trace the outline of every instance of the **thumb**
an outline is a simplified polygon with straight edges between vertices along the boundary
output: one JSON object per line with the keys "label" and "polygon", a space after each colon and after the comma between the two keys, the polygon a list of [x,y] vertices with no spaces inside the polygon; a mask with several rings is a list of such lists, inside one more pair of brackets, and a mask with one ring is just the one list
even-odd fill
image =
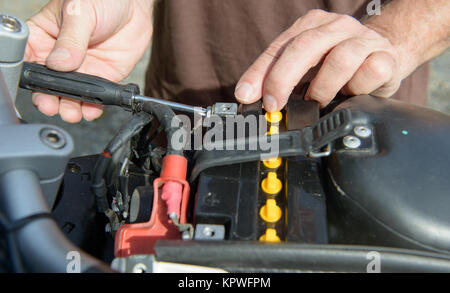
{"label": "thumb", "polygon": [[72,71],[78,69],[84,61],[91,37],[96,25],[95,14],[91,5],[83,5],[84,1],[74,0],[64,1],[61,16],[62,17],[60,31],[57,40],[53,49],[47,58],[46,65],[53,70],[62,71]]}

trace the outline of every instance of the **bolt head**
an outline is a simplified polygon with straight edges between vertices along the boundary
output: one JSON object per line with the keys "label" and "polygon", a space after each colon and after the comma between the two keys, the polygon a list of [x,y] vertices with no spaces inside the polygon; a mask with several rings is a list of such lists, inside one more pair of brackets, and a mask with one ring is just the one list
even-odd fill
{"label": "bolt head", "polygon": [[46,128],[41,131],[40,136],[42,142],[48,146],[54,149],[62,149],[66,144],[66,140],[64,135],[59,130],[50,128]]}
{"label": "bolt head", "polygon": [[356,126],[354,129],[354,133],[358,136],[362,138],[366,138],[370,136],[372,134],[372,130],[369,128],[365,126]]}
{"label": "bolt head", "polygon": [[133,273],[146,273],[148,269],[146,265],[142,263],[139,263],[135,265],[132,270]]}
{"label": "bolt head", "polygon": [[16,33],[21,31],[22,30],[22,26],[20,22],[15,18],[11,16],[5,15],[0,15],[0,25],[5,31]]}
{"label": "bolt head", "polygon": [[215,233],[214,229],[213,229],[210,227],[205,227],[202,232],[204,236],[211,237],[213,237]]}
{"label": "bolt head", "polygon": [[358,138],[354,136],[345,136],[343,139],[343,144],[348,148],[353,149],[357,149],[361,144],[361,140]]}

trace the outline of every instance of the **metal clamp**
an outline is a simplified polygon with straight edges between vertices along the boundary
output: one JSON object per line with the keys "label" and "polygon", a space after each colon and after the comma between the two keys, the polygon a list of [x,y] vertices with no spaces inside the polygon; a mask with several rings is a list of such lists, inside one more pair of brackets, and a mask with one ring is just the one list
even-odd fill
{"label": "metal clamp", "polygon": [[74,147],[71,137],[63,130],[54,126],[42,125],[18,124],[20,125],[6,125],[0,126],[0,137],[9,138],[0,145],[0,174],[16,169],[26,169],[34,171],[38,176],[49,205],[52,206],[54,202],[58,188],[65,171],[67,163]]}
{"label": "metal clamp", "polygon": [[330,143],[328,143],[324,150],[320,152],[310,151],[308,154],[309,157],[314,158],[319,158],[326,157],[330,155],[331,155],[332,151],[332,144]]}

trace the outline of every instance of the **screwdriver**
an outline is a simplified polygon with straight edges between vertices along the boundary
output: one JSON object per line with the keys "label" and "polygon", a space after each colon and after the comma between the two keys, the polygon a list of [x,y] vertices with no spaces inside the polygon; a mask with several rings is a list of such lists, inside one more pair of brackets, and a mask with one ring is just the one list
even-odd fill
{"label": "screwdriver", "polygon": [[121,85],[96,76],[74,72],[59,72],[51,70],[40,64],[24,62],[19,87],[37,92],[70,98],[85,102],[104,105],[112,105],[119,106],[128,110],[136,111],[142,103],[155,103],[169,106],[171,109],[183,112],[197,114],[203,116],[209,116],[214,113],[221,115],[233,115],[237,114],[237,104],[231,103],[218,103],[212,107],[205,108],[192,106],[151,97],[141,96],[139,86],[135,84]]}

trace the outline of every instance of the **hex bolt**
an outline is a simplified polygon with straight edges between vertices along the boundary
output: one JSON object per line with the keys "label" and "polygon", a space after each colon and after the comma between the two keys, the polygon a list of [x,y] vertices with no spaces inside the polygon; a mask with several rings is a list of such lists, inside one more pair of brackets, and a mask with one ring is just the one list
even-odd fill
{"label": "hex bolt", "polygon": [[343,143],[347,148],[354,149],[358,148],[361,144],[361,140],[358,138],[354,136],[345,136],[343,139]]}
{"label": "hex bolt", "polygon": [[132,270],[132,273],[146,273],[148,269],[146,265],[142,263],[139,263],[135,265]]}
{"label": "hex bolt", "polygon": [[21,23],[15,18],[11,16],[4,15],[0,15],[0,24],[3,29],[9,32],[11,32],[16,33],[21,31],[22,27]]}
{"label": "hex bolt", "polygon": [[371,129],[365,126],[356,126],[354,129],[354,133],[358,136],[362,138],[365,138],[369,137],[372,133]]}
{"label": "hex bolt", "polygon": [[41,131],[40,137],[42,142],[48,146],[54,149],[59,149],[63,148],[66,144],[66,140],[63,134],[58,130],[49,128],[46,128]]}

